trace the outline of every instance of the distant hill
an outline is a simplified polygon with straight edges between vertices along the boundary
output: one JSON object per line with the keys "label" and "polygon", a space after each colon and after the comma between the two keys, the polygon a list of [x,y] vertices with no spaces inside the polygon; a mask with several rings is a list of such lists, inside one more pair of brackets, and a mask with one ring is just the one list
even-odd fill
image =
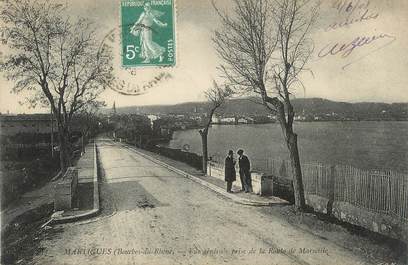
{"label": "distant hill", "polygon": [[[408,120],[408,103],[394,103],[390,104],[384,103],[372,103],[368,102],[354,103],[338,102],[320,98],[304,98],[291,100],[297,115],[301,115],[309,117],[332,117],[326,119],[341,119],[364,120]],[[128,114],[132,113],[143,114],[177,114],[200,113],[205,112],[208,107],[208,102],[190,102],[172,105],[160,105],[138,106],[121,107],[116,109],[118,114]],[[244,115],[264,115],[268,113],[264,106],[256,103],[260,99],[250,98],[244,99],[235,99],[229,100],[221,111],[225,114]],[[105,114],[111,112],[111,109],[104,109]]]}

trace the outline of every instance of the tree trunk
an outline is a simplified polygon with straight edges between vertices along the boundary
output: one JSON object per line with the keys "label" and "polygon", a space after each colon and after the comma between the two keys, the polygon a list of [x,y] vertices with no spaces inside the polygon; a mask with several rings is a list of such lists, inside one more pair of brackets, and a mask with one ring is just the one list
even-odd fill
{"label": "tree trunk", "polygon": [[203,133],[199,133],[201,134],[202,144],[202,170],[204,174],[207,174],[207,169],[208,157],[208,153],[207,136],[208,134],[204,132]]}
{"label": "tree trunk", "polygon": [[286,130],[286,141],[290,156],[292,172],[293,184],[295,201],[295,205],[298,210],[305,210],[305,201],[304,188],[303,184],[301,167],[298,148],[297,141],[297,134],[292,132],[294,131],[290,130]]}
{"label": "tree trunk", "polygon": [[293,118],[294,114],[293,109],[288,101],[287,108],[288,114],[288,118],[286,121],[285,106],[280,102],[275,100],[268,102],[272,104],[278,109],[278,116],[280,124],[287,146],[290,156],[292,172],[293,187],[294,191],[295,203],[296,208],[301,211],[305,209],[305,200],[303,183],[302,178],[302,173],[299,154],[298,147],[297,138],[297,134],[293,132]]}
{"label": "tree trunk", "polygon": [[61,127],[60,128],[59,134],[60,154],[60,168],[63,174],[67,169],[67,168],[71,166],[71,156],[70,151],[69,134],[67,130]]}

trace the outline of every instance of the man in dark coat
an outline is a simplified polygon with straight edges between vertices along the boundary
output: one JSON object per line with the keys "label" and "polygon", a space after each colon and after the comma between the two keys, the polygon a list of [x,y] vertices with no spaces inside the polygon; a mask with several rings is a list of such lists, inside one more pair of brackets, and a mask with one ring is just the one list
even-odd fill
{"label": "man in dark coat", "polygon": [[225,160],[225,180],[227,183],[227,192],[231,193],[232,191],[232,182],[236,180],[236,176],[235,165],[236,162],[233,157],[233,152],[231,149],[228,153],[228,155]]}
{"label": "man in dark coat", "polygon": [[239,149],[237,153],[238,153],[239,157],[239,170],[242,186],[246,193],[251,192],[252,192],[252,184],[250,168],[250,162],[247,156],[245,154],[244,156],[244,151],[241,149]]}

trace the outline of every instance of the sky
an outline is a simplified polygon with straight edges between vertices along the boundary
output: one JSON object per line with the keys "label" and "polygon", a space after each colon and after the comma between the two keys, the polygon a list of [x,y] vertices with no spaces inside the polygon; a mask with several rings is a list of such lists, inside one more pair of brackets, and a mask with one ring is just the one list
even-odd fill
{"label": "sky", "polygon": [[[408,46],[408,35],[406,31],[408,24],[408,1],[404,0],[326,0],[321,3],[318,21],[311,35],[315,48],[308,65],[309,72],[305,72],[302,77],[305,88],[295,91],[295,97],[320,97],[338,101],[355,102],[408,102],[407,86],[408,82],[408,58],[406,50]],[[220,22],[211,4],[211,0],[176,0],[176,66],[169,68],[137,68],[131,72],[120,67],[120,23],[119,0],[71,0],[66,2],[69,7],[68,11],[72,17],[85,16],[95,21],[102,37],[115,28],[115,39],[110,44],[114,47],[115,57],[115,74],[129,86],[143,85],[163,71],[167,72],[172,76],[147,90],[147,94],[136,96],[126,96],[109,89],[100,95],[109,108],[115,102],[117,107],[137,105],[170,104],[205,100],[203,92],[211,86],[213,78],[221,82],[217,68],[221,62],[214,50],[212,39],[215,29],[220,28]],[[22,101],[22,96],[9,93],[13,84],[0,77],[0,112],[22,113],[43,112],[43,109],[31,109],[17,102]],[[231,10],[232,0],[213,0],[222,9]],[[350,50],[341,51],[340,47],[357,41],[364,42],[369,42]],[[343,25],[347,18],[356,22],[347,25]]]}

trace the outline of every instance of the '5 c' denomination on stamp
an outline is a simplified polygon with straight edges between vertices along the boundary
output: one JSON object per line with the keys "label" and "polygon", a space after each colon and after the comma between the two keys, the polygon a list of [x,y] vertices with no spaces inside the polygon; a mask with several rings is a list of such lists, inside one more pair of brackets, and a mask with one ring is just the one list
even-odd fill
{"label": "'5 c' denomination on stamp", "polygon": [[170,66],[175,65],[175,37],[174,0],[121,0],[121,10],[122,64],[125,67],[150,66]]}

